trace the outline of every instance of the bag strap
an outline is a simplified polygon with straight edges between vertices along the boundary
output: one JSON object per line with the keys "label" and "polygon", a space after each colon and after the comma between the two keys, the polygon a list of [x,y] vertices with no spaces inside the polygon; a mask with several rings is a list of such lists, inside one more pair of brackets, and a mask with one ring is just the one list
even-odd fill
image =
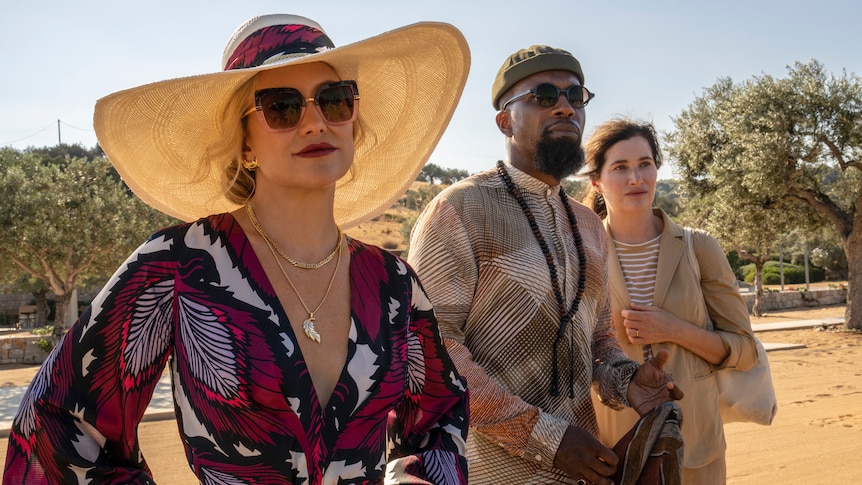
{"label": "bag strap", "polygon": [[701,278],[699,262],[694,249],[693,235],[693,231],[691,227],[684,227],[684,237],[688,259],[691,267],[699,283]]}
{"label": "bag strap", "polygon": [[694,239],[693,235],[694,231],[691,227],[684,227],[684,239],[689,265],[696,279],[700,296],[700,306],[703,313],[703,317],[709,319],[709,328],[710,330],[714,329],[714,324],[709,314],[708,306],[702,292],[701,281],[701,274],[699,260],[697,257],[694,247]]}

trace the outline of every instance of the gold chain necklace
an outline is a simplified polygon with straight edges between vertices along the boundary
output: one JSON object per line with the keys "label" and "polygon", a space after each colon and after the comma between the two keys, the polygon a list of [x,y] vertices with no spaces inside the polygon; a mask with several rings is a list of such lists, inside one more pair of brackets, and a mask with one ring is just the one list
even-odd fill
{"label": "gold chain necklace", "polygon": [[270,237],[262,228],[250,204],[247,204],[246,210],[252,223],[255,228],[267,242],[270,247],[275,249],[281,257],[282,257],[295,267],[306,269],[318,269],[326,264],[333,259],[341,245],[343,234],[340,228],[337,225],[338,237],[337,244],[331,253],[322,260],[316,263],[306,263],[297,261],[285,254],[281,248]]}
{"label": "gold chain necklace", "polygon": [[[320,335],[316,330],[314,326],[315,319],[314,314],[320,309],[327,298],[330,292],[340,265],[341,245],[341,240],[339,237],[339,244],[335,251],[337,254],[336,265],[326,291],[317,307],[313,311],[308,308],[298,290],[289,277],[279,260],[275,249],[264,229],[259,224],[255,224],[253,218],[253,224],[256,230],[265,241],[272,254],[275,261],[289,285],[297,296],[302,306],[309,315],[302,325],[305,335],[310,339],[318,343],[322,342]],[[247,204],[247,211],[251,217],[253,212]]]}

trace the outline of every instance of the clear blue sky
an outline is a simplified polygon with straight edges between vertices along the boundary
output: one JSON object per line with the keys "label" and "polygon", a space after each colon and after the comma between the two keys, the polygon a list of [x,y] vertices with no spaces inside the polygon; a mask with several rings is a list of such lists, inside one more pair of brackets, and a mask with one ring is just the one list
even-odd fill
{"label": "clear blue sky", "polygon": [[[729,76],[736,82],[763,74],[784,77],[790,64],[816,59],[825,64],[827,71],[862,74],[862,6],[849,0],[791,1],[726,0],[722,2],[676,1],[497,1],[433,0],[428,2],[335,0],[312,2],[262,1],[245,2],[214,0],[82,1],[2,0],[0,23],[0,50],[3,56],[0,77],[0,144],[19,148],[54,145],[58,140],[58,118],[63,143],[97,144],[91,121],[95,100],[112,92],[153,81],[217,71],[225,42],[238,25],[254,15],[266,13],[293,13],[310,17],[320,23],[338,46],[417,21],[449,21],[463,32],[472,50],[472,67],[459,108],[430,161],[442,166],[476,172],[492,166],[503,154],[502,136],[497,132],[490,100],[490,84],[504,58],[517,49],[540,43],[568,49],[579,58],[585,71],[586,86],[598,94],[587,108],[587,135],[595,124],[619,114],[652,120],[662,133],[673,129],[673,118],[720,77]],[[663,168],[660,177],[671,178],[672,168]]]}

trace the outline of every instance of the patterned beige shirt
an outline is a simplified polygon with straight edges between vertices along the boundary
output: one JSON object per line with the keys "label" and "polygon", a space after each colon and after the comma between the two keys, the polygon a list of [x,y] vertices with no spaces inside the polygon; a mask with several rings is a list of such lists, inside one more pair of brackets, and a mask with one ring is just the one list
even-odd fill
{"label": "patterned beige shirt", "polygon": [[[587,257],[586,288],[577,314],[560,344],[558,358],[560,397],[550,396],[552,343],[561,322],[546,260],[521,208],[509,193],[495,170],[485,171],[449,187],[430,203],[417,221],[413,231],[408,262],[416,269],[432,303],[450,354],[470,389],[471,428],[467,446],[471,484],[528,483],[575,483],[552,465],[561,438],[570,424],[599,435],[590,394],[591,383],[595,382],[604,401],[614,407],[626,406],[625,391],[638,364],[626,357],[616,339],[609,313],[606,233],[599,218],[590,210],[570,199]],[[506,164],[511,179],[520,187],[553,256],[567,308],[576,294],[579,268],[577,251],[568,217],[559,195],[559,186],[550,186]],[[573,382],[574,397],[569,397],[570,377]]]}

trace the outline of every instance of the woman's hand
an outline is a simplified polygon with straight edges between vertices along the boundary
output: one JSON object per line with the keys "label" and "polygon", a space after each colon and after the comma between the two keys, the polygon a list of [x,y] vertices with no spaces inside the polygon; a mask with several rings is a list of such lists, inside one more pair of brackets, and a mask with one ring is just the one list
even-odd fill
{"label": "woman's hand", "polygon": [[674,315],[658,307],[631,302],[631,309],[622,309],[623,324],[626,328],[626,334],[630,343],[638,345],[646,345],[655,343],[670,342],[679,343],[674,340],[685,323]]}
{"label": "woman's hand", "polygon": [[729,352],[718,333],[682,320],[671,313],[658,307],[633,303],[630,310],[622,310],[623,323],[629,342],[636,345],[645,345],[661,343],[672,343],[682,347],[714,365],[718,365],[726,359]]}

